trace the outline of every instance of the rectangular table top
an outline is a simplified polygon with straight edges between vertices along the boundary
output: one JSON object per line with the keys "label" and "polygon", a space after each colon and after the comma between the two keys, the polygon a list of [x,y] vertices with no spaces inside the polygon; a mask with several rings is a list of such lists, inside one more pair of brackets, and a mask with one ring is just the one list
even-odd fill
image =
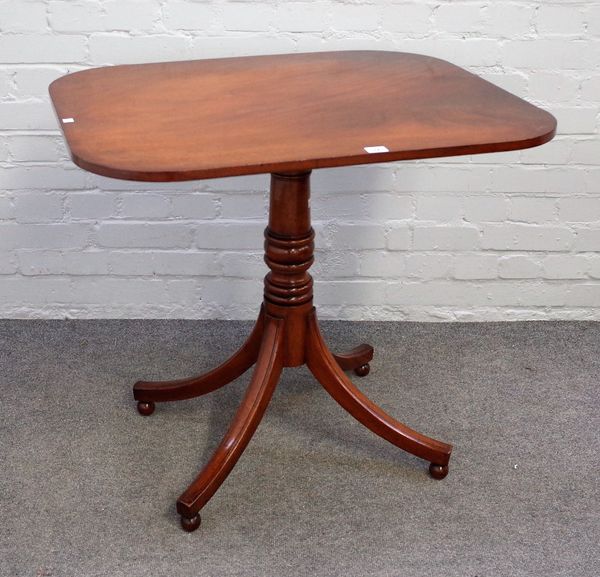
{"label": "rectangular table top", "polygon": [[299,171],[317,168],[520,149],[540,145],[554,137],[556,122],[552,115],[458,67],[440,59],[408,53],[376,51],[345,51],[216,59],[104,67],[77,72],[58,79],[50,87],[51,97],[74,162],[86,170],[115,178],[149,181],[189,180],[257,173]]}

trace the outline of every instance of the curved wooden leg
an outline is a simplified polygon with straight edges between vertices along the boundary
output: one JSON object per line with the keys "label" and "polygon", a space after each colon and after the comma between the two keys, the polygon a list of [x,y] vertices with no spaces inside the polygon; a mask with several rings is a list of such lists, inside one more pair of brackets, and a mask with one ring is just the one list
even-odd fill
{"label": "curved wooden leg", "polygon": [[189,532],[195,530],[200,524],[199,510],[204,506],[221,485],[243,452],[256,429],[265,411],[277,383],[283,367],[282,354],[283,320],[266,316],[265,321],[264,333],[252,379],[229,429],[208,463],[195,480],[180,497],[177,502],[177,511],[181,516],[182,527]]}
{"label": "curved wooden leg", "polygon": [[256,362],[264,329],[264,312],[262,307],[258,319],[249,337],[235,354],[219,366],[208,373],[198,376],[184,379],[169,381],[138,381],[133,388],[134,399],[138,401],[138,411],[143,415],[150,415],[154,410],[154,403],[187,399],[197,397],[213,391],[229,383],[239,377]]}
{"label": "curved wooden leg", "polygon": [[452,446],[421,434],[392,418],[357,389],[341,369],[336,360],[325,344],[317,323],[316,315],[314,309],[308,319],[307,350],[307,365],[316,378],[337,402],[356,419],[376,434],[402,449],[421,458],[431,462],[430,472],[434,478],[443,478],[447,472]]}
{"label": "curved wooden leg", "polygon": [[345,353],[333,354],[335,360],[343,371],[353,370],[357,376],[366,376],[370,370],[369,362],[372,360],[374,351],[372,346],[367,344],[361,344]]}

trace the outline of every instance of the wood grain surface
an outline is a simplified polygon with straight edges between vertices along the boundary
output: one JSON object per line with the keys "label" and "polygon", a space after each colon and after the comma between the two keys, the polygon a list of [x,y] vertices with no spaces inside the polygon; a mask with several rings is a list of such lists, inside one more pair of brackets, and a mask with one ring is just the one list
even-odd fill
{"label": "wood grain surface", "polygon": [[[342,51],[129,65],[92,69],[63,76],[50,85],[50,94],[75,164],[92,172],[121,179],[152,181],[189,180],[258,173],[310,170],[316,168],[521,149],[543,144],[553,137],[557,123],[552,115],[446,61],[421,55],[379,51]],[[385,147],[389,152],[367,153],[364,147]]]}

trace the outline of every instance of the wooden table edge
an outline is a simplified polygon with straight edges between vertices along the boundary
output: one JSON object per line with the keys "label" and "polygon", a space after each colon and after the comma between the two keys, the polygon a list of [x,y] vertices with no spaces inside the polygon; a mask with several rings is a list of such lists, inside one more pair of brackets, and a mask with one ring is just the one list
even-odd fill
{"label": "wooden table edge", "polygon": [[285,162],[258,164],[231,167],[225,166],[208,169],[201,169],[168,171],[130,170],[91,162],[71,151],[71,158],[76,165],[85,170],[106,177],[124,180],[146,182],[170,182],[208,179],[248,175],[305,171],[322,168],[330,168],[412,160],[512,151],[536,147],[552,140],[556,133],[556,119],[548,113],[554,121],[552,129],[529,139],[499,143],[479,144],[407,151],[393,151],[373,154],[365,153],[351,156],[311,159]]}

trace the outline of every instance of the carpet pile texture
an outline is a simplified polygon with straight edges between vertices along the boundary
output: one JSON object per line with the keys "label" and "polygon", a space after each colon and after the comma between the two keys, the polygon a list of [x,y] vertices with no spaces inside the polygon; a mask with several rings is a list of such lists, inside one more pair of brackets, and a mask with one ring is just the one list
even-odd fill
{"label": "carpet pile texture", "polygon": [[424,433],[455,445],[448,476],[440,482],[428,477],[426,463],[400,451],[358,424],[332,400],[305,368],[286,369],[262,424],[232,474],[203,510],[201,529],[188,535],[180,529],[174,503],[218,444],[236,409],[250,374],[202,398],[158,405],[152,417],[139,416],[130,392],[136,379],[172,379],[202,373],[224,360],[244,339],[252,326],[247,322],[155,320],[42,321],[0,320],[0,575],[12,577],[228,577],[239,576],[282,577],[428,577],[595,576],[599,575],[600,495],[598,479],[600,434],[600,322],[438,323],[322,322],[323,332],[332,350],[340,351],[366,341],[376,348],[369,376],[352,380],[391,415]]}

